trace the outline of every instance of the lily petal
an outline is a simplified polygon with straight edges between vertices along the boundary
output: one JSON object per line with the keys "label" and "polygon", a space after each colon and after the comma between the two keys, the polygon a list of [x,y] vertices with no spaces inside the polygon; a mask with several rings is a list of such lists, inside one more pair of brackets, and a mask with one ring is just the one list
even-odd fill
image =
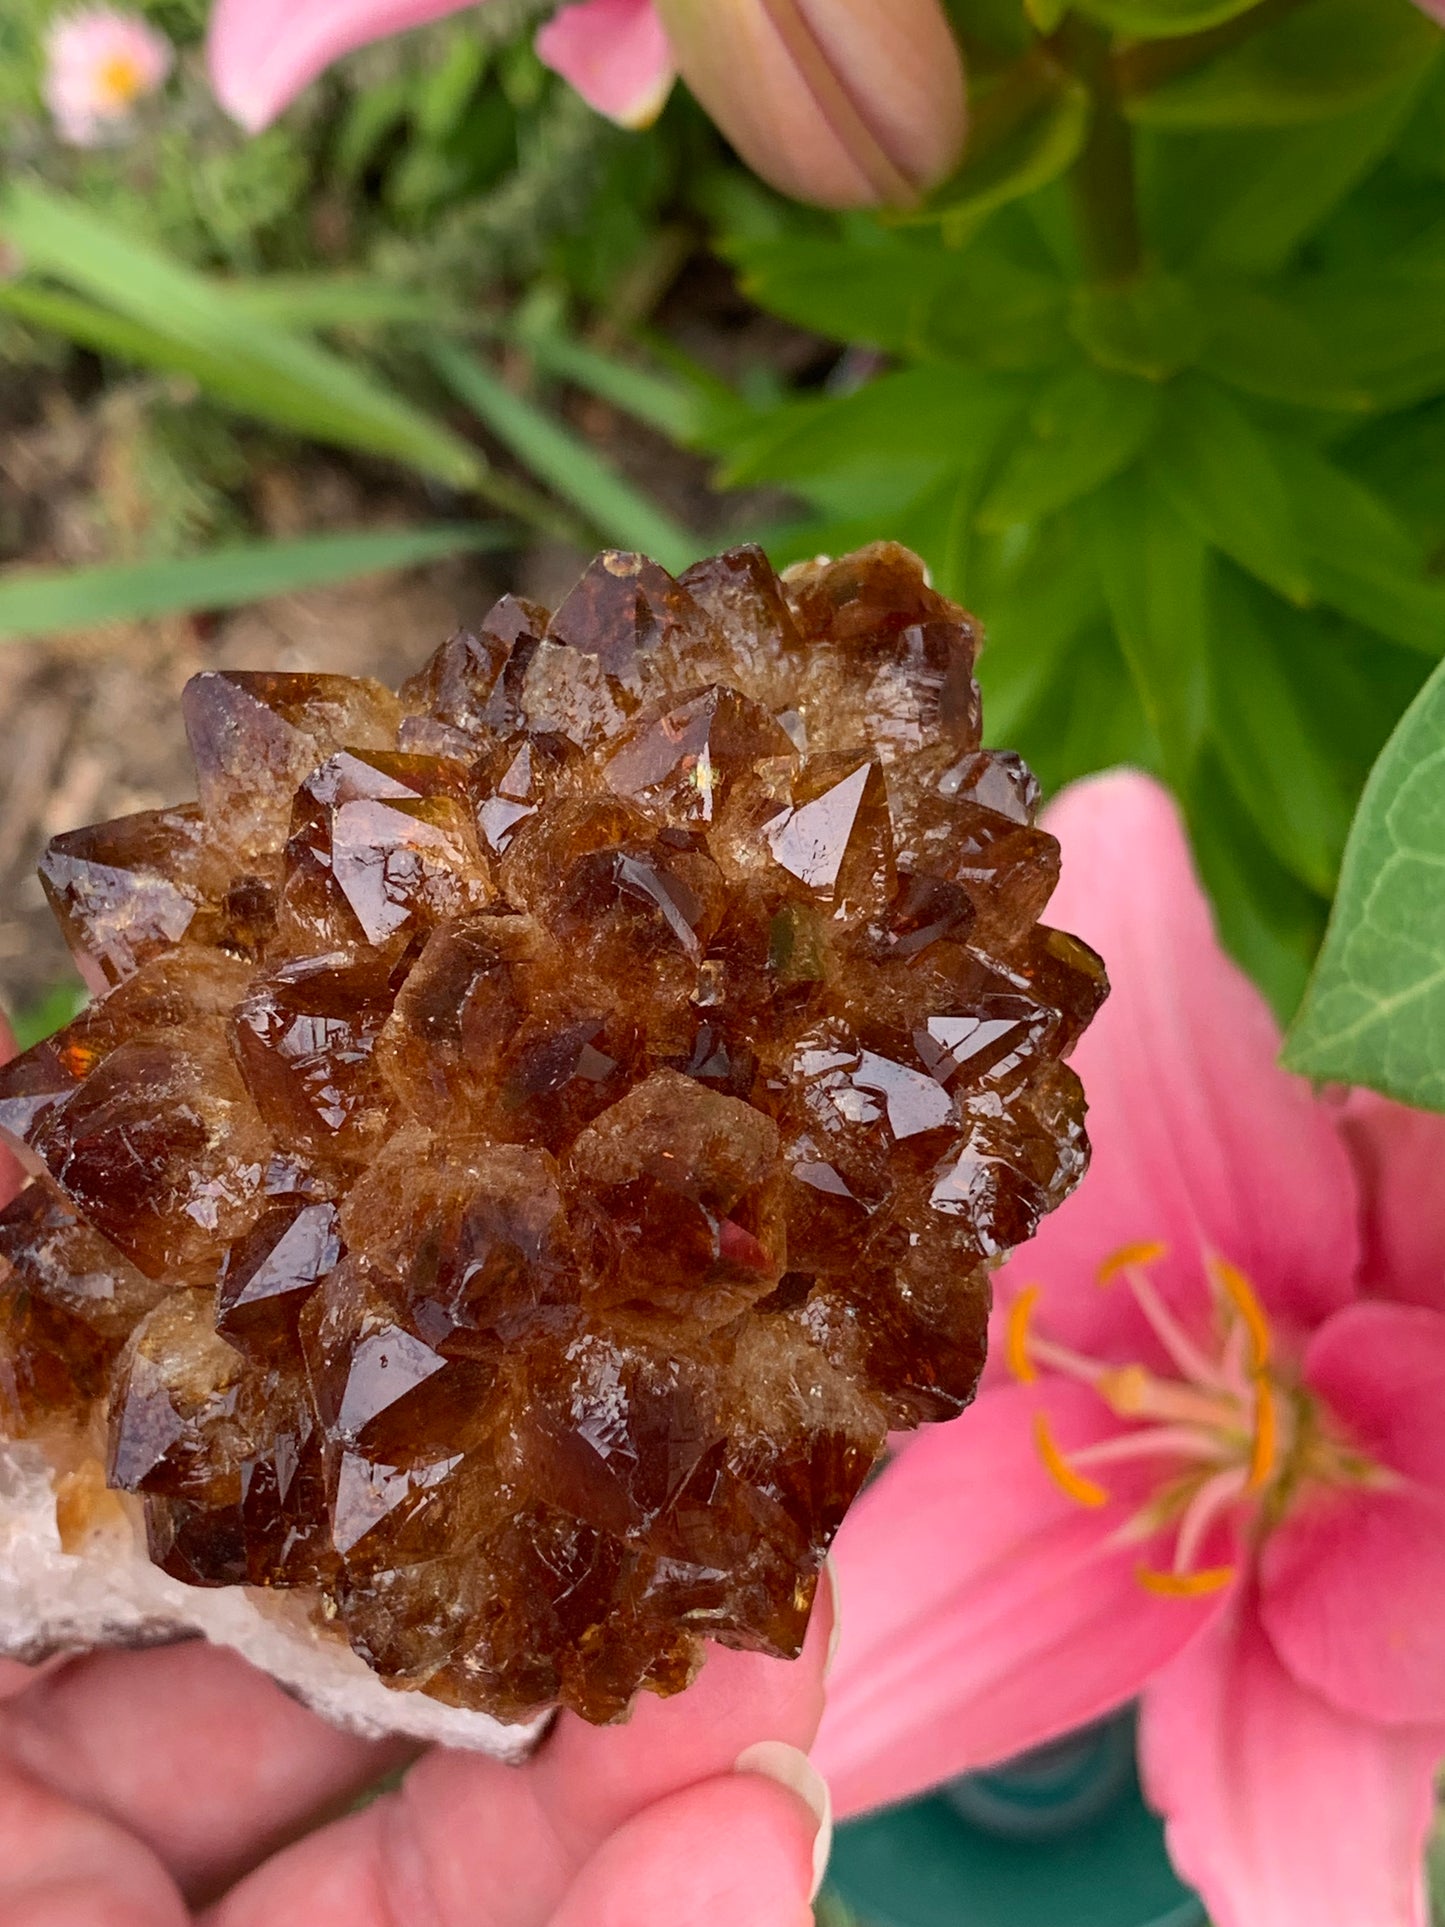
{"label": "lily petal", "polygon": [[1169,1850],[1180,1875],[1199,1889],[1218,1927],[1424,1927],[1423,1845],[1433,1812],[1433,1768],[1445,1748],[1445,1733],[1423,1728],[1388,1731],[1334,1709],[1299,1684],[1284,1667],[1247,1601],[1217,1623],[1164,1671],[1145,1695],[1141,1725],[1141,1756],[1146,1793],[1166,1819]]}
{"label": "lily petal", "polygon": [[[1127,1513],[1122,1481],[1117,1502],[1086,1511],[1045,1474],[1033,1440],[1034,1398],[1023,1386],[986,1392],[963,1418],[924,1435],[863,1495],[834,1545],[844,1606],[840,1642],[814,1757],[831,1784],[840,1815],[901,1800],[936,1782],[1016,1754],[1126,1702],[1218,1612],[1227,1594],[1164,1599],[1143,1590],[1134,1574],[1151,1547],[1110,1543]],[[1118,1427],[1087,1387],[1061,1382],[1049,1384],[1047,1404],[1055,1435],[1066,1452],[1113,1433]]]}
{"label": "lily petal", "polygon": [[1261,1618],[1281,1659],[1302,1683],[1350,1714],[1388,1724],[1445,1721],[1445,1629],[1438,1604],[1445,1595],[1445,1316],[1415,1308],[1368,1302],[1351,1308],[1329,1321],[1312,1342],[1304,1361],[1304,1378],[1365,1453],[1400,1478],[1394,1486],[1324,1489],[1305,1494],[1267,1541],[1261,1557]]}
{"label": "lily petal", "polygon": [[677,76],[669,44],[651,0],[578,0],[562,9],[538,31],[535,44],[539,57],[573,86],[594,109],[627,128],[642,128],[651,124],[663,108]]}
{"label": "lily petal", "polygon": [[1278,1067],[1279,1028],[1263,999],[1219,944],[1176,807],[1159,783],[1135,771],[1116,771],[1069,787],[1044,818],[1063,846],[1062,880],[1049,909],[1050,921],[1079,935],[1105,957],[1114,991],[1073,1056],[1088,1095],[1093,1161],[1088,1178],[1001,1275],[1002,1296],[1035,1279],[1047,1287],[1040,1317],[1051,1333],[1090,1351],[1106,1350],[1134,1320],[1125,1293],[1082,1290],[1103,1260],[1125,1243],[1162,1241],[1169,1249],[1156,1274],[1163,1294],[1191,1321],[1202,1307],[1199,1253],[1213,1248],[1249,1275],[1274,1319],[1299,1336],[1351,1299],[1359,1244],[1354,1172],[1331,1110],[1316,1100],[1308,1083]]}
{"label": "lily petal", "polygon": [[1354,1156],[1362,1193],[1363,1234],[1362,1287],[1368,1294],[1445,1310],[1445,1188],[1439,1181],[1445,1166],[1445,1117],[1408,1108],[1363,1090],[1352,1092],[1341,1113],[1341,1127]]}
{"label": "lily petal", "polygon": [[207,67],[217,98],[234,119],[253,133],[266,126],[315,78],[341,56],[371,42],[459,11],[475,0],[216,0],[211,16],[207,46]]}

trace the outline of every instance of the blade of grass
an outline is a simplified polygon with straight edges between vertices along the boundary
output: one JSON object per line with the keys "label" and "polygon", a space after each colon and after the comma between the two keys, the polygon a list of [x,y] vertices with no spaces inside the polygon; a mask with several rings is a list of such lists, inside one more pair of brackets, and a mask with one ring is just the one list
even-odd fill
{"label": "blade of grass", "polygon": [[461,438],[320,345],[238,306],[224,287],[155,252],[69,199],[25,181],[11,181],[0,200],[0,227],[31,273],[55,279],[171,345],[171,366],[193,377],[220,400],[258,418],[317,439],[391,457],[461,488],[481,488],[485,476],[478,455]]}
{"label": "blade of grass", "polygon": [[621,477],[583,441],[529,401],[513,393],[474,356],[448,342],[435,342],[429,352],[434,368],[450,389],[533,474],[580,511],[607,541],[648,554],[675,572],[689,565],[699,555],[700,541],[652,500]]}
{"label": "blade of grass", "polygon": [[436,329],[472,333],[495,333],[495,324],[483,315],[438,302],[436,298],[420,290],[360,276],[336,275],[274,275],[218,283],[233,304],[253,316],[291,329],[323,329],[335,327],[368,327],[411,324]]}
{"label": "blade of grass", "polygon": [[450,526],[372,531],[312,537],[293,541],[238,545],[187,558],[58,572],[0,573],[0,641],[31,638],[115,620],[143,620],[178,611],[217,609],[419,563],[457,552],[505,547],[516,540],[515,532],[501,524],[458,524]]}
{"label": "blade of grass", "polygon": [[699,430],[702,413],[697,397],[679,382],[598,351],[557,329],[519,329],[517,339],[543,373],[571,383],[659,431],[674,442],[689,443]]}

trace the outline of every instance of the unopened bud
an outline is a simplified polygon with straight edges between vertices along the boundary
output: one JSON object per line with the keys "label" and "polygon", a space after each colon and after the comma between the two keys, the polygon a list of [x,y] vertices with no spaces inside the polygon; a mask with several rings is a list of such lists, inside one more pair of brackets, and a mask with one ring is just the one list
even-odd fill
{"label": "unopened bud", "polygon": [[964,74],[959,47],[937,0],[654,0],[684,80],[751,167],[785,193],[831,207],[912,203],[953,170],[961,153],[965,124]]}

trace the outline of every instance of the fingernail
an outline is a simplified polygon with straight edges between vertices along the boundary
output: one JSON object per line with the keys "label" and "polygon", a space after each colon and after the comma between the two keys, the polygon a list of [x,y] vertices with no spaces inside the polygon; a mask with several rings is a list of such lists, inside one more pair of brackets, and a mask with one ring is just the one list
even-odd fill
{"label": "fingernail", "polygon": [[833,1557],[830,1553],[825,1559],[823,1569],[829,1585],[831,1598],[831,1622],[824,1671],[824,1682],[831,1676],[839,1646],[842,1628],[841,1609],[841,1592],[838,1571]]}
{"label": "fingernail", "polygon": [[809,1900],[815,1899],[821,1887],[831,1851],[833,1828],[831,1794],[827,1781],[803,1752],[787,1743],[779,1741],[761,1741],[745,1749],[735,1762],[735,1770],[744,1773],[756,1773],[772,1779],[787,1788],[803,1801],[816,1816],[818,1823],[813,1855],[813,1882]]}

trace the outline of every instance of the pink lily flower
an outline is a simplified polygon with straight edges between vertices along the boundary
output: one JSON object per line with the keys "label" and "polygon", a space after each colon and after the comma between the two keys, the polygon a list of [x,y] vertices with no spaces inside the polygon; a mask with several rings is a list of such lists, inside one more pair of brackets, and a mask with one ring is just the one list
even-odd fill
{"label": "pink lily flower", "polygon": [[1065,868],[1050,914],[1106,956],[1115,990],[1075,1059],[1090,1097],[1094,1166],[1080,1190],[997,1276],[993,1361],[972,1412],[911,1442],[853,1512],[835,1547],[846,1610],[818,1759],[846,1816],[1011,1756],[1141,1696],[1141,1761],[1147,1795],[1165,1817],[1172,1859],[1224,1927],[1424,1927],[1422,1857],[1445,1723],[1445,1123],[1364,1094],[1322,1095],[1278,1066],[1279,1030],[1260,995],[1220,949],[1174,805],[1150,778],[1122,771],[1073,786],[1050,812]]}
{"label": "pink lily flower", "polygon": [[[964,82],[960,52],[938,0],[572,0],[542,26],[536,40],[537,53],[599,111],[628,128],[648,126],[662,109],[679,72],[749,164],[788,193],[837,207],[912,201],[952,170],[962,149],[965,121]],[[476,0],[216,0],[209,25],[208,64],[216,96],[235,119],[253,132],[265,126],[311,81],[340,56],[369,42],[450,15]]]}

